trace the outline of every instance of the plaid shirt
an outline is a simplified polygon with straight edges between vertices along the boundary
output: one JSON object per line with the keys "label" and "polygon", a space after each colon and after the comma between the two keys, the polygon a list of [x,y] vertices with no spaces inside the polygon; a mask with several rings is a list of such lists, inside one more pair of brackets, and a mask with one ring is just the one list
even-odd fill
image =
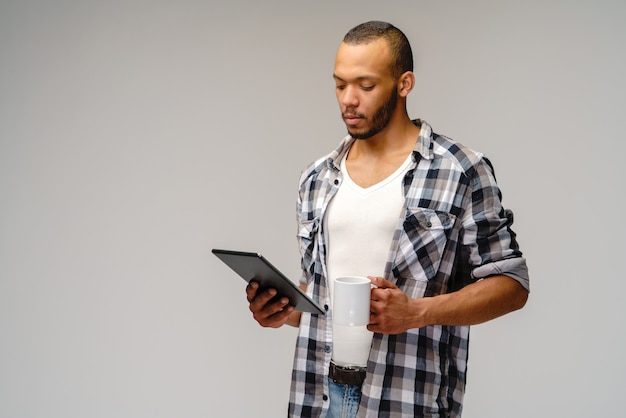
{"label": "plaid shirt", "polygon": [[[404,216],[400,219],[392,241],[385,268],[385,278],[394,283],[411,298],[436,295],[450,292],[490,275],[504,274],[517,280],[528,290],[528,271],[512,230],[512,213],[501,206],[501,196],[490,162],[480,154],[433,132],[427,122],[416,120],[415,124],[422,127],[413,154],[413,162],[403,181],[405,199]],[[374,334],[357,417],[458,417],[461,413],[466,377],[469,336],[469,326],[436,326],[409,330],[399,335]],[[313,163],[302,174],[297,205],[298,237],[302,257],[303,283],[307,284],[307,293],[328,310],[325,316],[303,313],[296,345],[288,416],[307,417],[325,417],[329,405],[327,379],[332,350],[332,316],[326,278],[327,234],[324,219],[328,205],[340,186],[343,179],[338,165],[354,141],[349,135],[335,151]]]}

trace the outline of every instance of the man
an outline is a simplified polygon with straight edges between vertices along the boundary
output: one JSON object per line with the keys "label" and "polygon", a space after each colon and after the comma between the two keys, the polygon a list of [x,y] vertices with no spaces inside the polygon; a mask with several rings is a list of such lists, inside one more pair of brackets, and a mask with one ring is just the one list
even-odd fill
{"label": "man", "polygon": [[[339,106],[349,134],[335,151],[311,164],[302,174],[297,209],[299,242],[302,258],[302,288],[327,310],[327,316],[296,312],[286,298],[273,299],[275,290],[258,293],[254,282],[246,290],[253,316],[262,326],[277,327],[287,324],[299,327],[294,364],[289,410],[290,416],[429,417],[459,417],[465,386],[470,325],[482,323],[525,306],[529,287],[527,267],[511,230],[512,214],[503,208],[491,164],[483,155],[435,133],[425,121],[409,119],[405,100],[415,85],[412,52],[404,33],[385,22],[366,22],[349,31],[338,49],[333,74]],[[333,335],[331,302],[334,279],[342,275],[367,275],[375,286],[371,292],[370,338],[365,341],[370,354],[366,364],[336,364],[333,360],[333,341],[346,335]]]}

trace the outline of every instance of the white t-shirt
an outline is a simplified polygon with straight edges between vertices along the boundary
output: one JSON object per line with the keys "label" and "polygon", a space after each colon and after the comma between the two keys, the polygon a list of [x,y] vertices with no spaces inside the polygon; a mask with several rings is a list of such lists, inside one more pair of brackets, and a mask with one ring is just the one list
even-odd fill
{"label": "white t-shirt", "polygon": [[[343,276],[382,276],[383,274],[394,232],[397,227],[404,201],[402,190],[402,180],[410,165],[411,155],[403,163],[392,175],[376,184],[364,189],[352,181],[346,168],[345,156],[341,163],[343,181],[336,195],[330,203],[327,214],[326,225],[328,233],[328,265],[329,289],[332,303],[335,278]],[[364,327],[337,326],[333,323],[333,362],[345,366],[366,366],[373,334]]]}

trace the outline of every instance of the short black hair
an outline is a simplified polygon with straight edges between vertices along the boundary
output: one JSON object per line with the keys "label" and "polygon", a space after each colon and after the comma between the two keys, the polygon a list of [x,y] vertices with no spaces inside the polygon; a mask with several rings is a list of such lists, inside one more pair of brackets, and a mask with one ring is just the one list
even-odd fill
{"label": "short black hair", "polygon": [[344,37],[343,42],[347,44],[366,44],[381,38],[385,39],[390,47],[391,53],[395,61],[392,64],[392,73],[394,77],[398,77],[406,71],[413,71],[414,66],[412,49],[408,40],[403,32],[391,24],[383,21],[370,21],[358,25],[350,30]]}

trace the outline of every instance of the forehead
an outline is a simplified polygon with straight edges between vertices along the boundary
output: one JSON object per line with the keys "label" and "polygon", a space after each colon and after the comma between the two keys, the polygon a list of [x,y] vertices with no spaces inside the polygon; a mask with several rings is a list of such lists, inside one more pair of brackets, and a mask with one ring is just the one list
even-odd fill
{"label": "forehead", "polygon": [[378,39],[365,44],[353,44],[341,43],[337,52],[335,63],[334,76],[346,80],[355,78],[372,77],[384,77],[392,75],[391,67],[391,53],[388,43],[383,39]]}

